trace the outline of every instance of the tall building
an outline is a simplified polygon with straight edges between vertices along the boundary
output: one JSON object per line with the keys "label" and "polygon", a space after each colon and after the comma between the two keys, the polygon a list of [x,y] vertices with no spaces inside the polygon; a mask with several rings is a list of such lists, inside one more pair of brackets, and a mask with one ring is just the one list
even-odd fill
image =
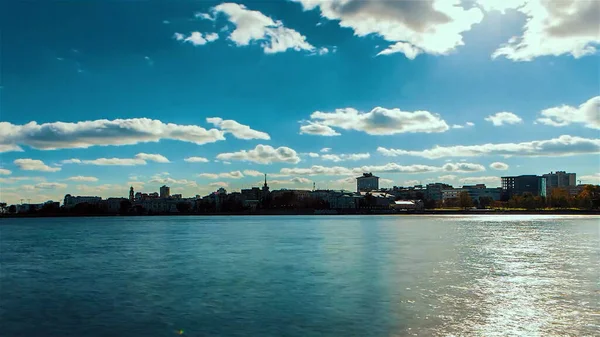
{"label": "tall building", "polygon": [[134,201],[134,190],[133,186],[130,187],[129,196],[129,201],[132,202]]}
{"label": "tall building", "polygon": [[263,175],[265,176],[264,184],[262,188],[262,198],[265,199],[269,196],[269,188],[267,182],[267,174]]}
{"label": "tall building", "polygon": [[442,200],[442,190],[446,190],[454,188],[450,185],[442,183],[432,183],[426,185],[426,190],[425,194],[426,198],[432,200],[437,201]]}
{"label": "tall building", "polygon": [[521,195],[525,193],[530,193],[535,196],[546,196],[546,178],[540,176],[532,175],[522,175],[518,176],[501,177],[502,189],[505,195],[509,198],[514,195]]}
{"label": "tall building", "polygon": [[379,177],[375,176],[371,173],[363,173],[363,175],[359,177],[356,178],[357,184],[357,192],[368,192],[376,190],[380,189],[379,188]]}
{"label": "tall building", "polygon": [[551,172],[542,176],[546,179],[546,192],[548,196],[553,188],[567,188],[571,186],[576,186],[576,173],[567,173],[564,171],[559,171],[555,172]]}
{"label": "tall building", "polygon": [[170,187],[163,185],[164,186],[160,187],[160,198],[169,198],[170,196]]}

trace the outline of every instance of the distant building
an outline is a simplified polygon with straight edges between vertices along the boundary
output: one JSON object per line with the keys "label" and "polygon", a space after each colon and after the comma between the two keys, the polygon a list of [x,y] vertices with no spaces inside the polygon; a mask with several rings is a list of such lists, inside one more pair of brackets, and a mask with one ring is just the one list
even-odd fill
{"label": "distant building", "polygon": [[463,192],[467,192],[467,190],[465,189],[457,189],[451,188],[453,189],[445,189],[441,191],[442,196],[442,200],[444,201],[452,199],[457,199],[459,198],[461,193]]}
{"label": "distant building", "polygon": [[250,189],[241,189],[241,194],[244,200],[261,200],[262,192],[262,190],[258,187],[253,187]]}
{"label": "distant building", "polygon": [[491,198],[492,200],[497,201],[501,200],[502,192],[502,188],[489,188],[484,184],[479,184],[475,185],[466,185],[461,188],[466,191],[472,200],[478,200],[483,197],[487,198]]}
{"label": "distant building", "polygon": [[390,204],[390,208],[397,210],[421,210],[425,207],[423,201],[419,200],[397,200]]}
{"label": "distant building", "polygon": [[135,199],[134,194],[134,190],[133,186],[130,187],[129,196],[129,200],[130,202],[134,202]]}
{"label": "distant building", "polygon": [[121,204],[123,201],[127,201],[129,199],[123,198],[107,198],[106,200],[102,200],[100,203],[101,207],[102,205],[108,213],[116,213],[120,212],[121,208]]}
{"label": "distant building", "polygon": [[521,195],[525,193],[530,193],[535,196],[546,196],[546,180],[544,177],[533,175],[522,175],[520,176],[510,176],[501,178],[502,185],[502,189],[505,194],[508,198],[512,197],[514,195]]}
{"label": "distant building", "polygon": [[368,192],[376,190],[380,189],[379,188],[379,177],[375,176],[371,173],[363,173],[363,175],[359,177],[356,178],[357,184],[357,191],[358,193],[363,192]]}
{"label": "distant building", "polygon": [[101,197],[95,196],[73,196],[69,194],[67,194],[64,199],[64,203],[63,204],[65,208],[70,208],[82,203],[95,204],[99,204],[102,199]]}
{"label": "distant building", "polygon": [[558,171],[556,172],[551,172],[547,174],[542,175],[546,180],[546,195],[549,195],[552,189],[557,188],[567,188],[571,186],[576,186],[576,173],[567,173],[564,171]]}
{"label": "distant building", "polygon": [[265,178],[263,187],[262,188],[262,194],[261,199],[263,199],[263,200],[268,198],[270,194],[269,188],[267,182],[267,174],[265,174],[264,177]]}
{"label": "distant building", "polygon": [[169,198],[170,196],[170,187],[163,185],[164,186],[160,187],[160,198]]}
{"label": "distant building", "polygon": [[430,200],[438,201],[443,200],[442,195],[442,190],[448,190],[453,188],[452,186],[447,184],[441,183],[432,183],[426,185],[425,197]]}

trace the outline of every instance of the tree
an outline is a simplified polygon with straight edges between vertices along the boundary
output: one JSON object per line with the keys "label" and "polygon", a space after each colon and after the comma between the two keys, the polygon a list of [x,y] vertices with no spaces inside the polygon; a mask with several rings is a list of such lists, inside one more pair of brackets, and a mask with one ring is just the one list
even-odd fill
{"label": "tree", "polygon": [[459,207],[466,209],[473,206],[473,203],[468,193],[466,192],[460,192],[458,200],[459,202]]}
{"label": "tree", "polygon": [[566,208],[570,206],[570,196],[567,190],[563,188],[553,188],[550,193],[550,195],[548,199],[548,204],[550,207],[561,208]]}
{"label": "tree", "polygon": [[493,201],[494,201],[491,197],[487,197],[483,196],[484,197],[479,197],[479,204],[480,208],[486,208],[490,207]]}
{"label": "tree", "polygon": [[11,214],[15,214],[17,210],[16,211],[16,206],[14,205],[10,205],[8,208],[8,212]]}

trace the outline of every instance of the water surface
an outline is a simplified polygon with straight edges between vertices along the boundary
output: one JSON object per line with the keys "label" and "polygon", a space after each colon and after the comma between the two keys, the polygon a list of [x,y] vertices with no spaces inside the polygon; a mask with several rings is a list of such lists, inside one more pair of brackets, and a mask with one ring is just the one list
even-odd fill
{"label": "water surface", "polygon": [[0,336],[176,336],[183,330],[183,336],[585,336],[600,336],[600,218],[584,216],[478,216],[296,216],[274,217],[169,217],[0,219]]}

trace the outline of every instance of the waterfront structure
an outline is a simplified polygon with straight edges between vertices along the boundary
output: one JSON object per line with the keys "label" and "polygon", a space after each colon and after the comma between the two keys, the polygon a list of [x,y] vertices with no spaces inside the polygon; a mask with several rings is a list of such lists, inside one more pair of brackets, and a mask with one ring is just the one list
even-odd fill
{"label": "waterfront structure", "polygon": [[448,190],[454,188],[450,185],[442,183],[432,183],[426,185],[425,193],[425,197],[430,200],[439,201],[443,200],[442,195],[442,190]]}
{"label": "waterfront structure", "polygon": [[357,184],[357,191],[358,193],[363,192],[368,192],[376,190],[380,189],[379,188],[379,177],[375,176],[371,173],[363,173],[363,175],[359,177],[356,178]]}
{"label": "waterfront structure", "polygon": [[501,177],[502,189],[508,199],[514,195],[521,195],[525,193],[529,193],[535,196],[546,196],[546,179],[543,177],[535,175],[523,175],[519,176],[513,176]]}
{"label": "waterfront structure", "polygon": [[399,210],[423,210],[424,208],[424,203],[420,200],[397,200],[390,204],[390,208],[392,209]]}
{"label": "waterfront structure", "polygon": [[557,172],[552,172],[542,175],[546,180],[546,195],[549,195],[553,188],[563,188],[567,189],[569,187],[576,186],[576,173],[567,173],[564,171],[555,171]]}
{"label": "waterfront structure", "polygon": [[65,208],[71,208],[77,205],[78,204],[84,203],[93,204],[98,204],[102,199],[101,197],[95,196],[73,196],[69,194],[67,194],[64,198],[64,202],[63,204]]}
{"label": "waterfront structure", "polygon": [[490,198],[495,201],[500,201],[502,194],[502,188],[489,188],[484,184],[478,184],[474,185],[466,185],[461,188],[466,191],[472,200],[478,200],[485,197]]}
{"label": "waterfront structure", "polygon": [[170,196],[170,187],[169,187],[165,185],[161,186],[159,190],[160,192],[160,198],[169,198]]}
{"label": "waterfront structure", "polygon": [[464,192],[468,192],[467,191],[466,189],[443,189],[445,190],[441,190],[442,198],[443,202],[444,201],[452,199],[457,199],[460,197],[460,193]]}

